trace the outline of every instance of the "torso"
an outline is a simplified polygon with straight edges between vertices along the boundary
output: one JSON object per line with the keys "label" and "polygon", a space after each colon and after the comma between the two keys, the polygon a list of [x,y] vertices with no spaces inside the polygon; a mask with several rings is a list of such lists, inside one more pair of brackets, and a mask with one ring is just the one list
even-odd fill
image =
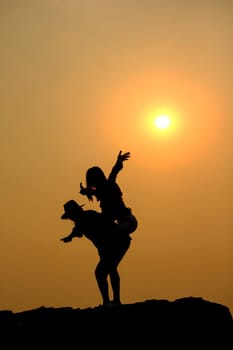
{"label": "torso", "polygon": [[78,221],[77,225],[79,229],[88,239],[92,241],[94,245],[98,248],[102,246],[108,236],[111,229],[107,222],[106,223],[102,214],[94,210],[84,210],[82,216]]}
{"label": "torso", "polygon": [[100,202],[100,207],[103,214],[110,220],[116,220],[119,216],[123,215],[126,208],[126,207],[122,198],[122,193],[118,185],[114,182],[108,181],[105,187],[101,189],[101,193],[97,193],[97,198]]}

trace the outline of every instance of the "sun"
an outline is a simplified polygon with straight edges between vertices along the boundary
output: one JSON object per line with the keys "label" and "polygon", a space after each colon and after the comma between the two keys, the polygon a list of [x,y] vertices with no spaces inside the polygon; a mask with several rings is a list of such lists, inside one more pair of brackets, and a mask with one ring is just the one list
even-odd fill
{"label": "sun", "polygon": [[164,115],[159,115],[161,116],[156,117],[154,121],[155,126],[160,129],[165,129],[169,127],[171,123],[170,118],[168,116]]}

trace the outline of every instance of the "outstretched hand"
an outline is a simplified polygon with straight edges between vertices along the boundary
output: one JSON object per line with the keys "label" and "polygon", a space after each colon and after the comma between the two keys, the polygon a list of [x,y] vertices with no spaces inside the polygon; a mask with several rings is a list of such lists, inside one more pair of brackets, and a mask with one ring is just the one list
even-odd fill
{"label": "outstretched hand", "polygon": [[129,159],[131,155],[130,156],[130,152],[126,152],[122,154],[122,151],[120,151],[118,155],[118,161],[121,161],[122,162]]}
{"label": "outstretched hand", "polygon": [[80,185],[80,189],[79,193],[83,195],[86,195],[91,202],[93,200],[92,195],[90,192],[90,188],[88,191],[82,184],[81,182]]}
{"label": "outstretched hand", "polygon": [[80,192],[78,193],[85,195],[87,194],[86,188],[81,184],[83,183],[80,183]]}
{"label": "outstretched hand", "polygon": [[65,237],[60,239],[60,241],[64,241],[62,242],[67,243],[71,241],[72,241],[72,239],[71,235],[69,235]]}

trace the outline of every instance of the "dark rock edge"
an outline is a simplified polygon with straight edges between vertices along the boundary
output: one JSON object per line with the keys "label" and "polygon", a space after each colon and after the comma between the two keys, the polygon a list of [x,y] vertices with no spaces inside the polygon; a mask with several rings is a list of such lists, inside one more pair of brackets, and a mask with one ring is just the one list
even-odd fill
{"label": "dark rock edge", "polygon": [[66,349],[81,348],[91,346],[109,349],[122,347],[143,346],[143,350],[152,348],[165,349],[172,346],[178,346],[187,349],[195,348],[202,349],[213,346],[222,350],[233,348],[233,319],[229,308],[223,305],[205,300],[199,297],[185,297],[174,301],[162,300],[147,300],[130,304],[123,304],[119,306],[81,308],[64,307],[56,308],[43,306],[36,309],[13,313],[12,311],[6,310],[0,311],[0,330],[1,340],[5,345],[4,349],[17,345],[25,346],[29,348],[61,346],[65,345]]}

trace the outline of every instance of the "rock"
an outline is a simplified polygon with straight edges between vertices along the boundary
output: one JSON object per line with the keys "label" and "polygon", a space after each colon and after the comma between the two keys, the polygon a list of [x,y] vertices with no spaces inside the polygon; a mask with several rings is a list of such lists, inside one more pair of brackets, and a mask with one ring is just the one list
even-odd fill
{"label": "rock", "polygon": [[[163,300],[148,300],[141,302],[117,306],[97,307],[82,309],[74,309],[70,307],[54,308],[46,307],[15,313],[8,311],[0,311],[0,323],[1,341],[11,349],[14,346],[22,346],[26,349],[47,348],[53,348],[57,346],[64,346],[66,350],[87,348],[91,346],[107,349],[127,347],[129,350],[133,347],[141,347],[145,349],[169,349],[176,346],[180,349],[209,349],[213,347],[223,350],[233,348],[233,319],[229,309],[223,305],[207,301],[201,298],[187,297],[173,301]],[[7,346],[1,348],[7,349]]]}

